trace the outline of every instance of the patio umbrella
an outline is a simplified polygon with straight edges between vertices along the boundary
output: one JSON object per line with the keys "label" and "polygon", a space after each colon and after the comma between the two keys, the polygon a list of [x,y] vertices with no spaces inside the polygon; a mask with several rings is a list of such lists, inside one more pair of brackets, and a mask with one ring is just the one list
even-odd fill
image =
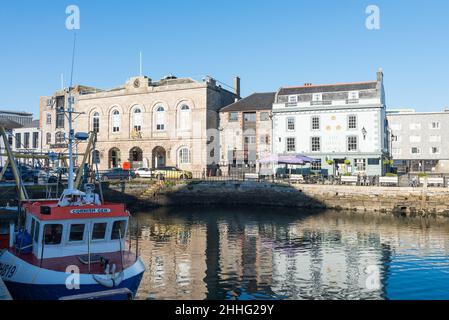
{"label": "patio umbrella", "polygon": [[315,159],[304,155],[298,154],[294,156],[296,157],[296,158],[301,160],[305,163],[313,163],[318,162],[321,160],[319,159]]}

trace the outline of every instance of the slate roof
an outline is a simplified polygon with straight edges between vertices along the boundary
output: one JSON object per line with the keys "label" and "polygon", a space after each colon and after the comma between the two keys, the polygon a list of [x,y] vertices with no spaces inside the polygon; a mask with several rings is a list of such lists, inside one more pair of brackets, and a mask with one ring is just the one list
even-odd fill
{"label": "slate roof", "polygon": [[274,92],[268,92],[266,93],[254,93],[247,97],[236,102],[221,109],[220,112],[243,111],[271,110],[275,99],[276,93]]}
{"label": "slate roof", "polygon": [[377,88],[377,84],[376,80],[371,82],[349,83],[323,85],[300,86],[298,87],[284,87],[279,90],[279,95],[292,95],[299,94],[322,93],[328,92],[351,91],[368,90]]}

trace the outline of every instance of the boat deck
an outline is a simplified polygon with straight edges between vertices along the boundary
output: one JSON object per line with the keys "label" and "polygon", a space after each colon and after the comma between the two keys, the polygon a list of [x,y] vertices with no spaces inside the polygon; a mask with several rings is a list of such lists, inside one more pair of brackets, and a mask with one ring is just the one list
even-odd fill
{"label": "boat deck", "polygon": [[12,298],[6,286],[0,276],[0,300],[12,300]]}

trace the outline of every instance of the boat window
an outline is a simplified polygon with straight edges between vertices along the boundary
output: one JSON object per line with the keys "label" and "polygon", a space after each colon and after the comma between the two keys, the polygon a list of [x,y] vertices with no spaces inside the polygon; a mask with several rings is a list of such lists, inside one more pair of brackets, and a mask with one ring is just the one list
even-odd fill
{"label": "boat window", "polygon": [[36,221],[35,227],[34,242],[38,242],[39,240],[40,224],[40,222],[38,221]]}
{"label": "boat window", "polygon": [[70,226],[70,229],[69,242],[83,241],[84,235],[85,224],[74,224]]}
{"label": "boat window", "polygon": [[105,238],[106,233],[107,223],[95,223],[93,227],[92,236],[92,240],[104,240]]}
{"label": "boat window", "polygon": [[46,224],[44,228],[44,243],[47,245],[57,245],[61,243],[63,227],[61,224]]}
{"label": "boat window", "polygon": [[122,221],[115,221],[113,225],[111,237],[112,240],[119,239],[119,237],[124,238],[125,234],[125,230],[126,222],[125,220],[120,220]]}

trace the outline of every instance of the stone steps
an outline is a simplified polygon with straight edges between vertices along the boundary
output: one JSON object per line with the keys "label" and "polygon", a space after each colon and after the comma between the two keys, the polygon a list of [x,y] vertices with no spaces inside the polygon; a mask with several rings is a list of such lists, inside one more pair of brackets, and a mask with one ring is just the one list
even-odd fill
{"label": "stone steps", "polygon": [[158,184],[155,184],[153,185],[142,193],[140,194],[139,199],[145,199],[152,198],[158,194],[164,187]]}

